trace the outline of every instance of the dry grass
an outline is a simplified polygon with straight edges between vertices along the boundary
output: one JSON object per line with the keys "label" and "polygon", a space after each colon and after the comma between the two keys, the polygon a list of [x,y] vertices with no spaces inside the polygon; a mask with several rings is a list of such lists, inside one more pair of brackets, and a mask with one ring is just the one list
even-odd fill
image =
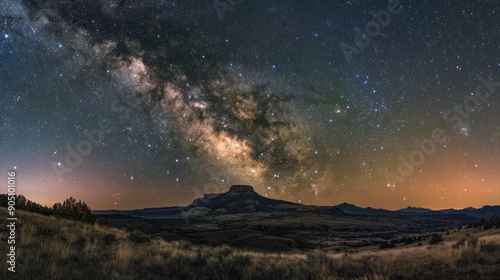
{"label": "dry grass", "polygon": [[[157,239],[150,240],[137,233],[129,233],[117,229],[65,220],[19,211],[18,215],[17,242],[17,261],[15,274],[8,272],[6,262],[2,262],[1,279],[180,279],[215,279],[219,280],[240,279],[281,279],[285,280],[302,279],[426,279],[497,279],[500,274],[500,235],[486,236],[478,241],[467,237],[463,242],[445,243],[434,246],[427,246],[386,250],[377,250],[355,254],[331,254],[318,250],[312,251],[302,254],[268,254],[236,249],[226,246],[196,246],[184,241],[168,242]],[[7,252],[6,228],[0,228],[1,252]],[[0,208],[1,220],[6,218],[5,208]]]}

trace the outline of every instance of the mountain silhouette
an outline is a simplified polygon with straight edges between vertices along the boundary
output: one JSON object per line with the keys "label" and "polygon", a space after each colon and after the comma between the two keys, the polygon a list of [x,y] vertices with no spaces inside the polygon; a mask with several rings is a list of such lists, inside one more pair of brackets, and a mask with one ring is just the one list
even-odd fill
{"label": "mountain silhouette", "polygon": [[448,209],[437,211],[423,208],[409,207],[398,210],[390,210],[367,207],[363,208],[347,203],[334,206],[323,206],[307,205],[281,200],[268,198],[257,193],[252,186],[244,185],[233,185],[227,192],[206,194],[186,206],[168,207],[121,211],[116,210],[104,211],[93,211],[97,216],[106,220],[109,224],[132,231],[137,229],[170,240],[186,240],[198,244],[224,244],[236,247],[243,247],[267,251],[291,251],[305,249],[319,248],[334,240],[345,240],[358,239],[367,246],[366,240],[378,241],[393,239],[396,234],[425,234],[429,232],[455,229],[478,221],[479,217],[487,219],[494,213],[500,214],[500,206],[486,206],[480,209],[468,208],[460,210]]}
{"label": "mountain silhouette", "polygon": [[105,215],[152,216],[175,215],[181,214],[189,216],[222,215],[228,214],[259,213],[293,214],[308,213],[348,215],[385,216],[389,215],[394,216],[443,216],[447,215],[460,216],[465,216],[476,219],[488,219],[494,214],[500,214],[500,206],[486,206],[477,209],[472,207],[461,209],[452,209],[434,210],[423,208],[409,206],[406,208],[398,210],[391,210],[368,207],[364,208],[351,204],[345,202],[335,206],[324,206],[306,205],[282,200],[272,199],[262,196],[255,191],[252,186],[244,185],[233,185],[227,192],[221,193],[206,194],[201,198],[195,199],[190,205],[130,210],[107,210],[93,211],[97,214]]}
{"label": "mountain silhouette", "polygon": [[244,185],[233,185],[228,192],[217,194],[205,194],[204,197],[194,200],[192,204],[185,208],[187,212],[191,209],[200,207],[210,209],[212,214],[239,213],[262,212],[267,212],[300,211],[316,211],[322,208],[331,212],[340,214],[343,212],[337,208],[316,206],[309,206],[286,201],[267,198],[260,195],[254,191],[253,187]]}

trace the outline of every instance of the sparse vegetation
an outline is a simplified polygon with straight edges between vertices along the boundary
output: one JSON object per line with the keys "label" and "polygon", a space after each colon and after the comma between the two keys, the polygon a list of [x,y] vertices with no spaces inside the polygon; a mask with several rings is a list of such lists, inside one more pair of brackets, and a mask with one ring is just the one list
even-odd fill
{"label": "sparse vegetation", "polygon": [[380,249],[385,249],[397,247],[397,245],[396,240],[392,240],[391,242],[387,242],[385,241],[381,242],[380,247]]}
{"label": "sparse vegetation", "polygon": [[[216,279],[220,280],[239,279],[385,279],[449,279],[451,274],[453,279],[494,279],[500,274],[500,251],[499,236],[485,240],[478,240],[470,235],[458,241],[454,245],[443,242],[442,246],[415,246],[411,248],[400,247],[387,250],[352,254],[332,253],[321,250],[315,250],[298,253],[283,254],[254,252],[225,246],[208,246],[194,245],[186,241],[177,241],[167,242],[136,231],[129,232],[96,224],[89,224],[26,212],[18,211],[18,220],[17,271],[15,275],[7,275],[6,262],[2,263],[1,279],[181,279]],[[7,233],[6,228],[0,228],[1,251],[5,251]],[[409,236],[401,242],[418,239]],[[1,208],[2,217],[6,215],[6,210]],[[431,236],[431,241],[437,237]]]}
{"label": "sparse vegetation", "polygon": [[116,235],[112,233],[108,233],[103,235],[103,240],[105,245],[108,245],[114,242],[115,240],[116,242]]}
{"label": "sparse vegetation", "polygon": [[478,243],[478,238],[476,237],[471,236],[468,234],[464,237],[457,241],[452,247],[454,249],[456,249],[464,246],[471,247],[476,247]]}
{"label": "sparse vegetation", "polygon": [[482,219],[481,220],[467,225],[466,228],[472,228],[476,229],[481,228],[486,230],[494,228],[500,228],[500,218],[498,215],[494,214],[488,220]]}
{"label": "sparse vegetation", "polygon": [[151,240],[151,238],[149,236],[138,230],[134,230],[129,234],[129,238],[132,242],[137,243],[143,243],[150,242]]}
{"label": "sparse vegetation", "polygon": [[431,236],[431,240],[429,241],[429,245],[435,245],[445,240],[443,238],[440,234],[435,233]]}

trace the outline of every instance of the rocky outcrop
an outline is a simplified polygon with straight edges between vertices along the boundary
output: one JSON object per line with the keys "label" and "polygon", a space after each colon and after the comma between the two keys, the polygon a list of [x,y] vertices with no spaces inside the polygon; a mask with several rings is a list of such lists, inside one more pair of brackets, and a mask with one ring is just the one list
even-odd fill
{"label": "rocky outcrop", "polygon": [[254,190],[252,186],[244,185],[234,185],[230,188],[229,192],[238,192],[236,193],[245,192],[254,192]]}

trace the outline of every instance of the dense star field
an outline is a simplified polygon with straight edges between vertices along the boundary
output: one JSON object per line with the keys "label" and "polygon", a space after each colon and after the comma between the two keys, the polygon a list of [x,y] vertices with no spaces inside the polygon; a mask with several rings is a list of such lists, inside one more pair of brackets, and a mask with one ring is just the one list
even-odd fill
{"label": "dense star field", "polygon": [[187,204],[204,193],[221,193],[234,184],[249,184],[263,196],[308,204],[333,205],[346,201],[358,205],[393,209],[412,206],[440,209],[497,204],[500,196],[500,3],[496,1],[294,1],[192,1],[158,0],[36,1],[2,0],[0,4],[0,100],[1,120],[0,163],[4,171],[0,178],[5,183],[8,171],[17,171],[17,191],[32,200],[49,205],[71,196],[84,200],[93,209],[127,209]]}

